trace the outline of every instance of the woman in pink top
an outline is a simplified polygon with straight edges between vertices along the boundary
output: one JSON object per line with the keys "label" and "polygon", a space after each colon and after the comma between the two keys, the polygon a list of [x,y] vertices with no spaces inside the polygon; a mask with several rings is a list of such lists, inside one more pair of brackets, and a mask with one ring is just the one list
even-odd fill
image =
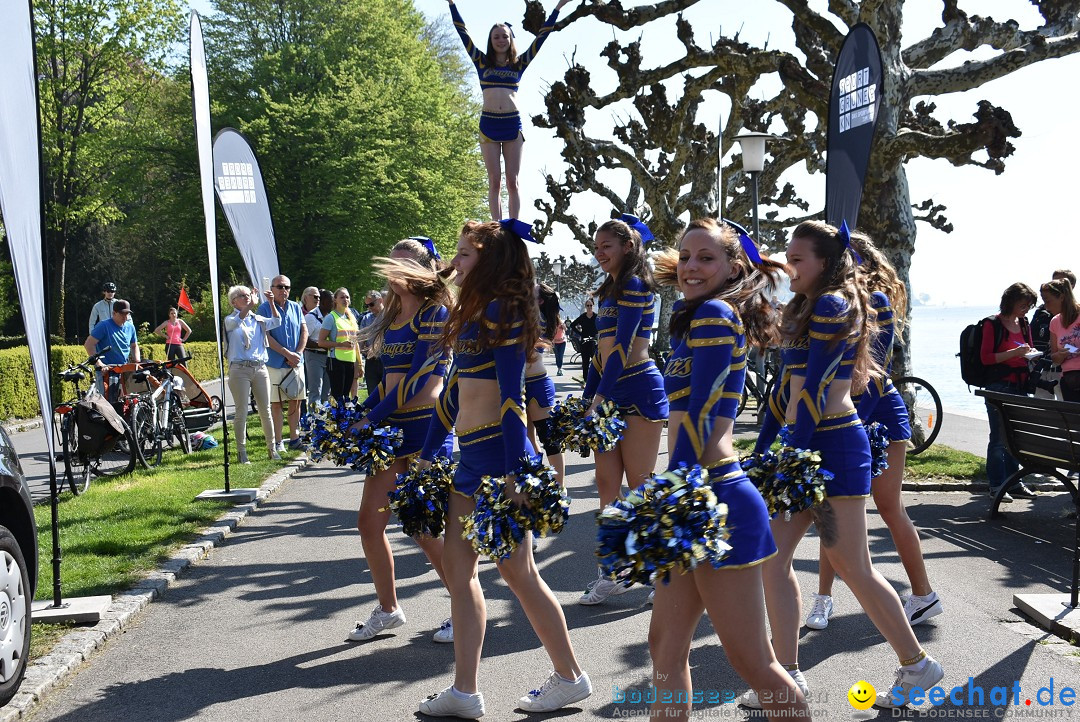
{"label": "woman in pink top", "polygon": [[178,318],[178,310],[170,307],[168,318],[155,329],[154,333],[166,337],[166,351],[167,359],[182,358],[186,355],[183,345],[192,333],[191,328],[183,321]]}
{"label": "woman in pink top", "polygon": [[566,345],[566,327],[565,322],[559,313],[557,319],[557,323],[553,341],[553,346],[557,369],[557,375],[562,375],[562,368]]}
{"label": "woman in pink top", "polygon": [[1058,313],[1050,321],[1051,345],[1051,358],[1055,365],[1059,365],[1062,369],[1061,388],[1063,400],[1080,403],[1080,306],[1075,299],[1071,283],[1066,279],[1057,279],[1042,285],[1041,290],[1047,301],[1047,310]]}

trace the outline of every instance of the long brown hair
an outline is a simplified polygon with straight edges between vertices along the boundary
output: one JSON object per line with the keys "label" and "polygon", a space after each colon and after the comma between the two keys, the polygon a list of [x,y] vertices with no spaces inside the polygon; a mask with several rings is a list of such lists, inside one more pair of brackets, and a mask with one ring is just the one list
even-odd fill
{"label": "long brown hair", "polygon": [[826,263],[814,290],[809,294],[797,293],[785,308],[782,318],[781,331],[784,340],[791,341],[805,337],[808,333],[817,297],[832,292],[845,299],[851,310],[833,345],[841,343],[854,333],[858,332],[852,379],[853,392],[861,392],[871,377],[882,375],[882,370],[870,352],[870,339],[877,333],[876,312],[871,306],[865,278],[860,272],[853,256],[842,242],[837,228],[822,221],[812,220],[799,223],[791,237],[811,240],[814,255]]}
{"label": "long brown hair", "polygon": [[640,234],[626,223],[617,219],[606,221],[597,229],[596,234],[603,232],[609,233],[619,239],[624,247],[629,246],[627,250],[617,276],[608,275],[595,294],[601,300],[617,298],[621,295],[629,280],[635,276],[643,280],[648,291],[656,291],[656,284],[649,266]]}
{"label": "long brown hair", "polygon": [[[748,342],[763,349],[778,342],[777,313],[770,303],[768,295],[776,289],[783,264],[763,256],[761,265],[753,264],[742,247],[737,232],[730,225],[718,223],[714,218],[703,218],[691,221],[681,235],[679,243],[693,230],[704,230],[716,241],[732,266],[737,272],[734,277],[724,282],[711,296],[684,302],[681,308],[672,314],[669,330],[673,337],[684,337],[688,332],[695,313],[702,303],[712,299],[720,299],[731,305],[742,320]],[[679,250],[670,247],[653,260],[656,267],[655,277],[663,285],[676,285]]]}
{"label": "long brown hair", "polygon": [[[411,294],[421,299],[421,308],[428,304],[449,306],[452,300],[448,285],[451,272],[445,271],[438,273],[412,259],[398,259],[377,257],[373,261],[374,270],[386,279],[404,285]],[[361,331],[360,340],[365,345],[370,344],[368,355],[373,358],[381,353],[385,333],[402,310],[401,297],[389,286],[384,295],[384,306],[373,322]]]}
{"label": "long brown hair", "polygon": [[863,260],[858,269],[865,276],[868,292],[882,292],[888,297],[893,313],[893,323],[896,334],[900,334],[905,324],[908,299],[906,286],[885,254],[875,245],[870,237],[864,233],[856,231],[850,234],[851,245]]}
{"label": "long brown hair", "polygon": [[533,349],[541,336],[538,305],[533,294],[535,282],[534,269],[523,240],[505,229],[497,222],[481,223],[469,220],[463,227],[460,235],[479,251],[476,264],[462,282],[456,303],[450,311],[440,342],[442,347],[449,348],[467,323],[480,321],[490,301],[498,299],[502,301],[501,315],[494,330],[481,322],[478,339],[483,348],[492,348],[507,340],[517,319],[523,320],[523,328],[518,343],[526,349],[527,358],[532,359],[535,355]]}
{"label": "long brown hair", "polygon": [[486,53],[488,60],[497,67],[497,55],[492,43],[492,35],[496,28],[505,27],[509,36],[509,47],[507,53],[507,65],[512,66],[518,61],[518,52],[516,48],[515,37],[512,27],[506,23],[496,23],[489,30]]}
{"label": "long brown hair", "polygon": [[1040,291],[1044,293],[1049,293],[1061,299],[1062,304],[1060,313],[1063,326],[1068,329],[1080,316],[1080,306],[1077,302],[1073,292],[1073,287],[1068,278],[1064,277],[1042,284]]}

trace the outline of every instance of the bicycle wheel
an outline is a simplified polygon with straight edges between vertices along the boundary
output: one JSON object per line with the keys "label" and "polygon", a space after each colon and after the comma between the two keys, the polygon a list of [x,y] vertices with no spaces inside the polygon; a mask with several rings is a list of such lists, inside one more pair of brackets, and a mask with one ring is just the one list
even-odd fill
{"label": "bicycle wheel", "polygon": [[[73,414],[64,414],[61,424],[62,445],[65,463],[64,476],[73,495],[78,495],[88,489],[90,478],[90,466],[78,457],[78,437],[74,430]],[[59,493],[60,484],[56,489]]]}
{"label": "bicycle wheel", "polygon": [[137,460],[146,468],[156,467],[160,462],[162,457],[161,439],[157,431],[153,410],[150,405],[142,401],[136,401],[130,410],[128,422],[135,440],[134,446],[137,453]]}
{"label": "bicycle wheel", "polygon": [[169,426],[170,442],[177,442],[184,454],[190,454],[192,450],[190,437],[183,414],[180,397],[174,394],[171,402],[170,411],[170,421]]}
{"label": "bicycle wheel", "polygon": [[129,425],[124,421],[125,430],[122,439],[118,441],[112,450],[103,453],[97,458],[91,460],[91,471],[95,476],[114,477],[120,476],[131,472],[135,465],[139,452],[134,436]]}
{"label": "bicycle wheel", "polygon": [[921,378],[908,376],[899,379],[895,385],[907,406],[912,433],[907,454],[916,456],[931,446],[940,432],[943,418],[943,408],[939,394],[930,384]]}
{"label": "bicycle wheel", "polygon": [[736,414],[736,418],[742,414],[746,407],[750,393],[749,386],[751,382],[749,375],[745,379],[738,404]]}

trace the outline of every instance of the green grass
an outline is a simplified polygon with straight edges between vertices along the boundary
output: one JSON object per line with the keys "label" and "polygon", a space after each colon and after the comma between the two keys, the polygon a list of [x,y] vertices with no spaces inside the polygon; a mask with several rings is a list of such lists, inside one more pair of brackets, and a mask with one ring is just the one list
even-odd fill
{"label": "green grass", "polygon": [[[130,587],[222,514],[232,504],[221,501],[195,501],[195,496],[206,489],[224,489],[222,460],[223,446],[185,456],[178,451],[167,452],[158,468],[147,470],[137,466],[135,473],[114,479],[93,479],[87,492],[77,497],[62,493],[58,511],[60,540],[62,593],[64,597],[114,594]],[[230,436],[230,485],[235,488],[256,487],[283,464],[268,460],[264,437],[256,416],[248,423],[250,465],[236,465],[234,437]],[[36,599],[52,599],[52,530],[49,504],[36,506],[41,561]],[[70,627],[65,625],[34,625],[31,658],[47,652]],[[299,452],[283,453],[284,460],[294,459]],[[221,442],[220,429],[213,434]]]}

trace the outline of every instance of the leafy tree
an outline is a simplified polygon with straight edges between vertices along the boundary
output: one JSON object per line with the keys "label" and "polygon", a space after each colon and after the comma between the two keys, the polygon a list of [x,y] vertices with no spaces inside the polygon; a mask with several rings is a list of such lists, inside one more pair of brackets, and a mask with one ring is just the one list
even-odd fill
{"label": "leafy tree", "polygon": [[[687,216],[716,215],[717,134],[697,117],[706,94],[727,96],[732,108],[720,135],[726,149],[741,130],[779,133],[760,178],[762,207],[770,208],[762,221],[763,241],[774,249],[782,244],[784,229],[823,214],[803,200],[792,183],[780,183],[783,173],[800,164],[812,173],[824,172],[825,132],[833,67],[847,28],[862,21],[877,34],[884,62],[884,97],[858,224],[886,250],[906,280],[915,246],[917,219],[951,232],[941,204],[932,199],[912,204],[904,166],[908,160],[921,157],[947,160],[954,165],[976,165],[1000,174],[1020,132],[1007,111],[984,99],[976,104],[973,123],[935,118],[934,96],[974,89],[1031,64],[1080,52],[1080,4],[1075,0],[1032,0],[1043,20],[1037,27],[1023,28],[1014,20],[1000,21],[964,12],[956,0],[942,0],[941,24],[928,36],[905,45],[903,0],[830,0],[824,14],[803,0],[776,0],[791,13],[797,53],[753,45],[724,34],[707,46],[698,42],[692,25],[681,13],[702,0],[664,0],[627,9],[619,1],[586,0],[558,22],[558,30],[590,18],[626,32],[675,16],[675,36],[670,44],[685,51],[682,56],[653,68],[645,66],[639,40],[623,46],[615,39],[600,53],[617,77],[616,86],[595,91],[588,69],[576,62],[547,94],[547,113],[532,122],[553,129],[564,143],[565,177],[546,177],[551,200],[537,200],[536,206],[546,217],[540,232],[549,232],[552,223],[565,223],[582,243],[591,235],[569,210],[571,198],[585,192],[601,196],[615,208],[638,209],[659,238],[672,242]],[[750,216],[750,192],[736,155],[724,173],[725,213],[736,220]],[[587,116],[618,109],[622,117],[611,140],[589,132]],[[535,31],[545,17],[541,3],[529,0],[524,26]],[[957,52],[983,50],[978,61],[956,62]],[[907,372],[910,361],[905,348],[894,366],[900,374]],[[776,87],[774,95],[759,101],[761,89]]]}
{"label": "leafy tree", "polygon": [[[561,304],[564,309],[564,316],[577,309],[583,309],[585,298],[598,288],[605,275],[597,265],[579,261],[572,254],[568,261],[563,255],[555,259],[550,257],[543,251],[533,261],[538,280],[559,290]],[[555,260],[562,262],[562,274],[557,278],[552,269]]]}

